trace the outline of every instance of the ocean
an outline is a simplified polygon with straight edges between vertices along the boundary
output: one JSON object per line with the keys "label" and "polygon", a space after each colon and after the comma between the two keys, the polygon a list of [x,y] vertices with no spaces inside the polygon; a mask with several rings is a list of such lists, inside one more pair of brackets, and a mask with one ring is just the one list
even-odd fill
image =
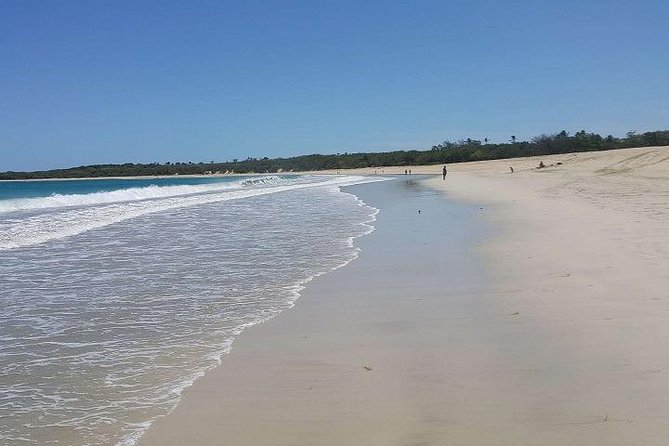
{"label": "ocean", "polygon": [[273,317],[294,304],[306,284],[315,277],[347,264],[359,254],[353,240],[372,231],[377,211],[340,187],[379,180],[365,177],[292,175],[244,177],[0,182],[0,445],[132,445],[156,418],[168,414],[178,402],[182,392],[208,369],[220,364],[243,329]]}

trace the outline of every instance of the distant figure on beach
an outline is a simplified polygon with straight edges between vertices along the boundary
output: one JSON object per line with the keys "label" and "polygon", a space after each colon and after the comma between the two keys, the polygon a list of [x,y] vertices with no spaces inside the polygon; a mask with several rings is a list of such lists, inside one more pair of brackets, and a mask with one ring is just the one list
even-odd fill
{"label": "distant figure on beach", "polygon": [[512,166],[510,166],[510,173],[514,173],[514,170]]}
{"label": "distant figure on beach", "polygon": [[407,175],[408,174],[408,170],[406,169],[405,168],[404,174]]}
{"label": "distant figure on beach", "polygon": [[446,166],[443,166],[442,173],[442,180],[445,180],[447,174],[447,170]]}
{"label": "distant figure on beach", "polygon": [[421,214],[421,210],[419,208],[418,213],[419,214]]}
{"label": "distant figure on beach", "polygon": [[544,161],[540,161],[538,168],[545,168],[545,166],[543,162]]}
{"label": "distant figure on beach", "polygon": [[412,173],[410,168],[408,172],[410,176]]}

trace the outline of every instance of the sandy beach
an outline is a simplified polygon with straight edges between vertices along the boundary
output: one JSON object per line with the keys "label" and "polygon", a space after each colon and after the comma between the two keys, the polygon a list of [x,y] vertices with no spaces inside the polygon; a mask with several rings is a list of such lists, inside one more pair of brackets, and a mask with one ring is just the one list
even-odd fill
{"label": "sandy beach", "polygon": [[[375,232],[359,240],[361,256],[349,265],[312,281],[295,307],[264,324],[246,329],[222,364],[186,391],[176,411],[155,423],[138,444],[145,445],[297,445],[429,445],[664,445],[669,437],[669,275],[669,148],[642,148],[451,165],[445,182],[440,176],[441,166],[410,167],[414,175],[404,177],[404,167],[353,170],[341,173],[398,175],[400,179],[351,189],[371,205],[381,208]],[[548,167],[536,170],[540,160]]]}

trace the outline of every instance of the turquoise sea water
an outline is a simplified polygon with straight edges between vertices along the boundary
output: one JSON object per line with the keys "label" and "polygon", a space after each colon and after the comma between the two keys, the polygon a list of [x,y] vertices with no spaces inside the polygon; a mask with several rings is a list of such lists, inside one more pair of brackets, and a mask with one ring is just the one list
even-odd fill
{"label": "turquoise sea water", "polygon": [[357,256],[354,239],[371,231],[377,210],[362,203],[356,196],[341,191],[340,187],[374,180],[361,177],[292,176],[225,178],[174,178],[154,180],[90,180],[0,183],[0,429],[0,445],[132,445],[154,419],[169,412],[179,400],[181,392],[210,367],[216,366],[229,350],[234,339],[245,327],[261,322],[292,306],[305,284],[315,277],[347,263]]}
{"label": "turquoise sea water", "polygon": [[86,179],[60,180],[56,181],[48,180],[24,181],[0,181],[0,200],[40,197],[46,197],[52,195],[86,194],[134,188],[141,188],[154,185],[159,186],[200,185],[223,183],[228,183],[239,181],[239,177],[174,177],[154,178],[100,179],[91,180]]}

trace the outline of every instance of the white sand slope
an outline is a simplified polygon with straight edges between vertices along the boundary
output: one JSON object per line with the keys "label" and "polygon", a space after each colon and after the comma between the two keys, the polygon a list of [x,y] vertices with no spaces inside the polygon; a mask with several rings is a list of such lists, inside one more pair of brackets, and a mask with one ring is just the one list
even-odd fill
{"label": "white sand slope", "polygon": [[[483,211],[499,230],[483,249],[494,280],[498,310],[517,314],[502,331],[508,336],[504,348],[513,369],[504,372],[510,381],[510,394],[516,395],[511,428],[524,432],[522,444],[577,444],[666,445],[669,438],[669,224],[669,148],[644,148],[454,165],[446,180],[430,179],[432,185],[446,191],[447,195],[485,203]],[[540,158],[549,167],[535,170]]]}

